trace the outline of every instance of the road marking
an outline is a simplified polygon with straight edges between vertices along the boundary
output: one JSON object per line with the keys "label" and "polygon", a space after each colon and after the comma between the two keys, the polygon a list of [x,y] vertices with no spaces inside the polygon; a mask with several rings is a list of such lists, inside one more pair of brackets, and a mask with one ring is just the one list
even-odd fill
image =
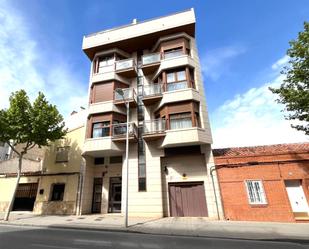
{"label": "road marking", "polygon": [[51,248],[64,249],[77,249],[79,248],[73,247],[61,246],[57,246],[42,244],[32,244],[32,246],[39,247]]}
{"label": "road marking", "polygon": [[74,240],[74,243],[77,244],[87,245],[91,244],[103,246],[112,246],[112,245],[111,241],[94,240],[79,239]]}

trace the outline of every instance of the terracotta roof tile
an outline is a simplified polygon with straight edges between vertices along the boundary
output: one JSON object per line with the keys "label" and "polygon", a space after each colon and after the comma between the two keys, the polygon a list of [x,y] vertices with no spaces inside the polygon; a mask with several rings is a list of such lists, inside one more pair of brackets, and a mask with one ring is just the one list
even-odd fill
{"label": "terracotta roof tile", "polygon": [[309,154],[309,143],[292,143],[290,144],[286,144],[266,145],[262,146],[242,147],[233,147],[229,148],[213,149],[213,154],[215,157],[224,156],[228,157],[239,156],[247,156],[260,155],[269,154],[267,155],[276,154],[289,153],[304,152],[308,152]]}

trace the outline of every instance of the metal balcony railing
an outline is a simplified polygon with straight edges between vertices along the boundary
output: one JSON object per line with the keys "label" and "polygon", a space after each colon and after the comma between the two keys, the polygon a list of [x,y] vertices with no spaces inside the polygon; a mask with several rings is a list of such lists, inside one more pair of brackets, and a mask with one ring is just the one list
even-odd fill
{"label": "metal balcony railing", "polygon": [[147,54],[142,56],[142,65],[146,65],[160,62],[161,58],[161,57],[160,53],[153,53],[151,54]]}
{"label": "metal balcony railing", "polygon": [[143,126],[143,134],[150,134],[161,133],[165,131],[166,129],[166,120],[164,119],[154,119],[156,120],[152,120],[144,121]]}
{"label": "metal balcony railing", "polygon": [[121,88],[124,94],[123,96],[118,93],[117,90],[117,88],[114,92],[114,100],[117,101],[123,101],[123,99],[126,100],[136,100],[136,93],[134,88]]}
{"label": "metal balcony railing", "polygon": [[188,84],[187,80],[185,80],[183,81],[175,82],[171,83],[167,83],[167,87],[166,91],[171,91],[183,89],[188,88]]}
{"label": "metal balcony railing", "polygon": [[177,50],[176,50],[165,52],[164,51],[163,57],[164,55],[164,59],[172,58],[180,56],[185,55],[184,51],[181,49]]}
{"label": "metal balcony railing", "polygon": [[144,85],[143,88],[143,96],[146,97],[160,95],[162,94],[162,85],[160,84],[151,84],[149,85]]}
{"label": "metal balcony railing", "polygon": [[128,58],[130,59],[119,60],[115,62],[115,69],[116,71],[121,70],[131,69],[134,68],[135,64],[133,58]]}
{"label": "metal balcony railing", "polygon": [[[113,124],[112,127],[112,137],[114,138],[121,137],[125,137],[126,135],[127,127],[127,123],[121,123],[117,124]],[[137,128],[134,122],[130,122],[129,125],[129,137],[134,136],[136,137],[137,132]]]}

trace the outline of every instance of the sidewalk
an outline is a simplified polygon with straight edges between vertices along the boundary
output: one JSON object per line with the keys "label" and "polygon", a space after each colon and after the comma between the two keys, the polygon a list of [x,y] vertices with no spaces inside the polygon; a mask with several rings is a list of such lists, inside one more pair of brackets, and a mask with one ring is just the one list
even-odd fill
{"label": "sidewalk", "polygon": [[29,213],[12,212],[9,222],[3,221],[3,213],[0,213],[0,224],[6,224],[28,226],[80,229],[131,232],[171,235],[194,236],[225,238],[264,240],[304,240],[309,241],[309,223],[305,224],[265,222],[249,222],[227,221],[211,221],[204,218],[164,218],[155,220],[143,218],[129,218],[129,228],[124,228],[124,218],[119,215],[95,215],[73,216],[40,216]]}

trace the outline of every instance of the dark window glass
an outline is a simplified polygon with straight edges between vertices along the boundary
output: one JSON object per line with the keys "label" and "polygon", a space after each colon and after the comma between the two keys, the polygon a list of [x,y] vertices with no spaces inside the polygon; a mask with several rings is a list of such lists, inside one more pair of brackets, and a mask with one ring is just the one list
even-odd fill
{"label": "dark window glass", "polygon": [[110,157],[110,163],[113,164],[118,163],[122,163],[122,156],[113,156],[115,157]]}
{"label": "dark window glass", "polygon": [[96,158],[95,157],[94,162],[95,165],[104,164],[104,157],[98,157],[100,158]]}
{"label": "dark window glass", "polygon": [[104,121],[106,122],[93,123],[92,132],[92,137],[94,138],[101,137],[105,137],[110,135],[110,122],[108,121]]}
{"label": "dark window glass", "polygon": [[146,191],[146,178],[139,178],[138,183],[139,192],[140,191]]}
{"label": "dark window glass", "polygon": [[52,185],[52,190],[51,201],[62,201],[64,196],[64,194],[65,184],[56,184]]}

